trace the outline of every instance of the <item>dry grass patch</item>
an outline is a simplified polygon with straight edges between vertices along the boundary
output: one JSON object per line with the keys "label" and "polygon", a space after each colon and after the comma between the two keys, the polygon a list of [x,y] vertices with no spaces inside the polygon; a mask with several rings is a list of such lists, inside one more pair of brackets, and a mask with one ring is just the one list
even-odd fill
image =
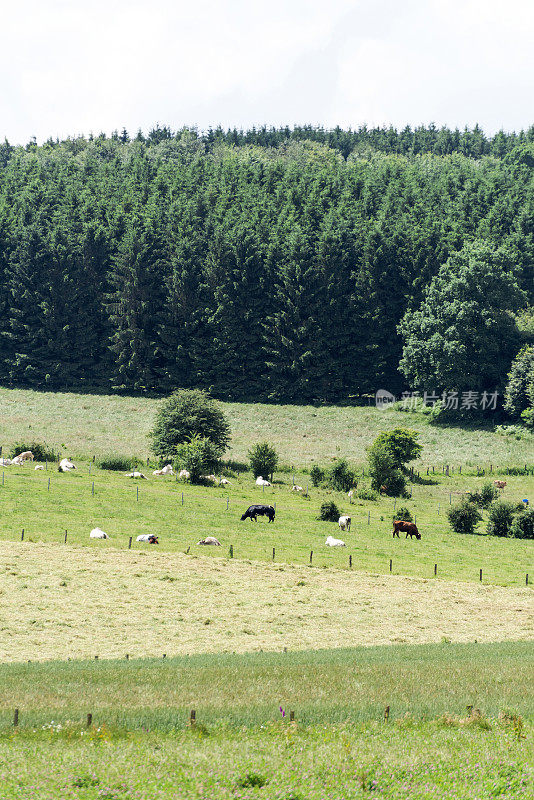
{"label": "dry grass patch", "polygon": [[331,648],[400,642],[413,643],[440,642],[444,637],[456,642],[534,639],[534,606],[532,590],[389,576],[366,575],[335,570],[251,562],[160,552],[110,551],[39,544],[0,542],[1,616],[0,661],[103,657],[138,656],[264,650]]}

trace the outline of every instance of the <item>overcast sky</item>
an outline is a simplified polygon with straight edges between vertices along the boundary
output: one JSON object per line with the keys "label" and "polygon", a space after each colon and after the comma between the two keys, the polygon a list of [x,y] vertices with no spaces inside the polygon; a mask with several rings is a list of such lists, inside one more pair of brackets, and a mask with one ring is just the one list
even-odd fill
{"label": "overcast sky", "polygon": [[38,140],[126,128],[133,134],[140,128],[146,132],[157,122],[176,128],[195,125],[203,130],[211,126],[238,127],[311,123],[332,126],[444,124],[461,128],[479,123],[488,133],[523,129],[534,123],[534,0],[186,0],[18,0],[2,11],[0,34],[0,135],[16,145],[36,136]]}

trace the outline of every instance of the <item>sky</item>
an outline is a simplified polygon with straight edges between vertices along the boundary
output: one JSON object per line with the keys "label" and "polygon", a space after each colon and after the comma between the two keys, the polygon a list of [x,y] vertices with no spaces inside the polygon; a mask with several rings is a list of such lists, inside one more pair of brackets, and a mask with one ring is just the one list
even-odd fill
{"label": "sky", "polygon": [[146,134],[156,123],[176,129],[195,125],[200,131],[216,126],[245,128],[262,125],[318,124],[328,128],[385,125],[400,127],[432,123],[462,128],[479,124],[488,134],[530,127],[534,122],[534,4],[533,0],[267,0],[83,0],[20,0],[3,9],[0,30],[0,139],[23,145],[35,136],[38,141],[126,129],[133,135],[141,128]]}

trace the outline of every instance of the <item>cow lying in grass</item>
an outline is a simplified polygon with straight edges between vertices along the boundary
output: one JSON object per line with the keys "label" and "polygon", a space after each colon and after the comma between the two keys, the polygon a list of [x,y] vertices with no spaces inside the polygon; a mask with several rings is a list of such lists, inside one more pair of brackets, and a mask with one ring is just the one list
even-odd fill
{"label": "cow lying in grass", "polygon": [[415,536],[419,540],[421,539],[421,535],[419,532],[415,523],[400,520],[392,522],[394,526],[393,531],[393,537],[397,536],[399,539],[399,531],[406,532],[406,538]]}
{"label": "cow lying in grass", "polygon": [[273,506],[269,505],[255,504],[257,505],[251,505],[243,515],[242,514],[241,521],[250,518],[257,522],[257,516],[268,516],[270,522],[274,521],[275,515],[275,510]]}

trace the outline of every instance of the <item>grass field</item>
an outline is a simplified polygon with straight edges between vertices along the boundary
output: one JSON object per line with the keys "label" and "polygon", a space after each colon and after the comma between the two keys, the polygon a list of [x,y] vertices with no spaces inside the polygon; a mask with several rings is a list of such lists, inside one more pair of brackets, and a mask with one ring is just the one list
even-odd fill
{"label": "grass field", "polygon": [[[421,463],[439,465],[443,463],[502,466],[534,461],[534,435],[526,433],[520,439],[495,434],[490,427],[472,428],[432,425],[428,416],[390,409],[382,412],[373,407],[288,406],[224,403],[223,408],[231,423],[232,441],[228,457],[244,461],[248,448],[255,442],[266,439],[273,443],[279,452],[283,463],[304,467],[313,463],[328,464],[334,458],[342,456],[359,465],[365,462],[365,449],[380,431],[398,426],[410,427],[420,432],[420,440],[424,448]],[[60,448],[63,454],[78,458],[116,454],[146,458],[149,454],[147,435],[153,424],[154,415],[160,401],[143,398],[48,393],[0,388],[0,444],[7,448],[15,441],[37,439]]]}
{"label": "grass field", "polygon": [[[269,798],[273,800],[315,800],[377,796],[388,798],[532,798],[534,786],[534,729],[532,724],[533,644],[510,643],[498,645],[438,645],[431,647],[385,647],[302,653],[211,656],[173,659],[7,665],[0,668],[2,707],[20,708],[19,727],[15,732],[5,709],[0,717],[0,783],[4,800],[75,798],[112,800],[190,798]],[[187,728],[190,708],[197,710],[197,726]],[[83,725],[88,711],[93,713],[93,725],[87,729]],[[480,709],[480,714],[468,715],[467,704]],[[385,704],[390,705],[390,720],[383,721]],[[295,711],[296,723],[287,722],[291,710]]]}
{"label": "grass field", "polygon": [[[31,465],[4,468],[0,490],[1,540],[20,540],[23,528],[26,542],[63,543],[66,529],[69,544],[89,546],[99,551],[127,547],[130,535],[134,538],[141,533],[154,532],[160,536],[160,550],[215,556],[227,555],[231,544],[235,557],[270,562],[275,547],[275,562],[308,564],[313,550],[313,565],[348,568],[350,554],[354,569],[386,573],[392,558],[394,573],[428,578],[434,576],[434,564],[438,564],[438,578],[478,581],[481,568],[484,582],[524,586],[527,572],[534,584],[534,542],[481,535],[459,535],[452,532],[445,514],[451,502],[455,502],[465,489],[479,487],[486,479],[466,475],[436,476],[430,485],[413,484],[413,498],[396,502],[409,507],[423,536],[421,541],[391,538],[394,501],[390,498],[349,503],[346,495],[310,488],[309,499],[291,491],[291,474],[264,491],[255,486],[250,472],[233,479],[229,487],[190,486],[168,478],[154,478],[148,469],[149,480],[136,483],[119,473],[105,472],[79,461],[77,472],[62,475],[55,468],[35,473]],[[328,534],[339,535],[338,524],[318,521],[317,516],[322,500],[334,498],[341,512],[352,515],[352,532],[343,535],[347,548],[327,548],[324,543]],[[534,476],[509,476],[503,498],[519,502],[523,497],[534,499]],[[273,523],[241,521],[240,516],[250,503],[265,502],[276,504],[276,519]],[[217,536],[225,549],[199,547],[195,544],[205,535]],[[89,531],[98,525],[112,537],[105,542],[89,540]],[[478,526],[477,534],[485,534],[485,521]],[[296,480],[305,484],[306,476],[296,474]],[[143,546],[152,558],[154,548]]]}

